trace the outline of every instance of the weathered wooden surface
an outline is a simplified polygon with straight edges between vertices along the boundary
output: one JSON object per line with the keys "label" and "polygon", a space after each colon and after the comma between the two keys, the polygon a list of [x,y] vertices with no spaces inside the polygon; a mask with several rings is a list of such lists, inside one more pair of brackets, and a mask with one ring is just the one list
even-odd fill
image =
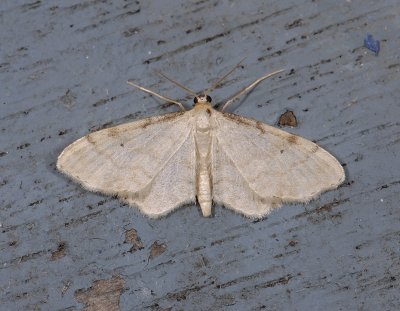
{"label": "weathered wooden surface", "polygon": [[[0,310],[100,310],[397,310],[400,302],[400,190],[399,26],[400,10],[397,0],[379,1],[214,1],[45,1],[1,0],[0,5],[0,130],[0,219],[1,227]],[[274,125],[287,108],[296,114],[298,126],[290,131],[315,141],[334,154],[345,166],[348,181],[337,190],[327,193],[308,205],[286,205],[262,221],[251,221],[217,206],[214,219],[201,218],[198,206],[187,206],[160,220],[148,220],[139,213],[114,199],[87,192],[55,171],[56,158],[63,148],[76,139],[95,129],[175,110],[125,84],[129,78],[160,93],[192,103],[191,99],[154,73],[153,69],[160,69],[194,90],[205,88],[246,55],[244,66],[213,94],[214,100],[221,101],[254,79],[275,69],[287,68],[285,73],[262,84],[230,110]],[[368,32],[381,41],[381,53],[377,56],[361,46]]]}

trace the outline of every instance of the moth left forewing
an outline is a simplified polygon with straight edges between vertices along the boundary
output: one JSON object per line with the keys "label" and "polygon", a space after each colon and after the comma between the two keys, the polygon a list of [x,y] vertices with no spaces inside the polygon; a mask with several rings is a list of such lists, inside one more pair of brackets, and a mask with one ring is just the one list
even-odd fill
{"label": "moth left forewing", "polygon": [[[231,192],[232,187],[224,180],[230,171],[240,176],[243,190],[250,191],[253,195],[254,201],[265,201],[264,209],[269,210],[275,206],[279,206],[279,202],[307,202],[322,192],[336,187],[344,181],[344,171],[339,162],[329,153],[309,140],[283,131],[255,120],[227,113],[216,112],[216,120],[218,126],[215,131],[215,157],[213,171],[213,178],[215,179],[214,190],[216,201],[221,201],[228,194],[222,195],[223,191]],[[225,162],[219,161],[218,157],[226,157]],[[234,208],[240,208],[238,203]]]}
{"label": "moth left forewing", "polygon": [[79,139],[64,149],[57,160],[57,168],[87,189],[93,191],[111,195],[115,195],[131,205],[137,207],[145,214],[152,217],[159,217],[182,205],[195,199],[194,171],[195,159],[192,151],[194,147],[192,130],[193,124],[190,112],[178,112],[139,120],[91,133]]}

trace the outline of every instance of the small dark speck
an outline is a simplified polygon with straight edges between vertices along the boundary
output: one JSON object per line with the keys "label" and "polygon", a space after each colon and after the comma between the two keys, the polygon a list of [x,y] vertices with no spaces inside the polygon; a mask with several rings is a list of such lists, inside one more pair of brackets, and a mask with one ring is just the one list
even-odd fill
{"label": "small dark speck", "polygon": [[98,202],[97,205],[97,206],[101,206],[104,205],[105,202],[106,204],[107,200],[102,200]]}
{"label": "small dark speck", "polygon": [[75,26],[72,24],[70,24],[69,27],[72,28]]}
{"label": "small dark speck", "polygon": [[60,136],[61,136],[69,132],[69,130],[60,130],[58,134]]}
{"label": "small dark speck", "polygon": [[18,242],[14,240],[10,242],[9,241],[9,246],[15,246],[17,243]]}
{"label": "small dark speck", "polygon": [[200,24],[199,26],[195,27],[197,28],[191,29],[186,30],[186,34],[188,34],[192,32],[201,30],[202,28],[202,27]]}
{"label": "small dark speck", "polygon": [[125,37],[129,37],[137,34],[140,32],[140,28],[134,27],[135,28],[130,28],[123,32],[123,36]]}
{"label": "small dark speck", "polygon": [[361,161],[363,159],[363,155],[359,154],[358,154],[354,161],[357,162]]}
{"label": "small dark speck", "polygon": [[379,40],[375,40],[371,34],[367,34],[366,38],[364,40],[364,47],[365,47],[375,53],[375,55],[379,55],[378,54],[380,50],[380,44]]}
{"label": "small dark speck", "polygon": [[122,143],[119,145],[122,147],[124,147],[124,144]]}
{"label": "small dark speck", "polygon": [[26,143],[24,144],[23,144],[17,147],[18,150],[20,150],[30,146],[30,143]]}
{"label": "small dark speck", "polygon": [[297,19],[293,21],[292,22],[285,25],[285,29],[288,30],[294,28],[299,27],[303,25],[303,20],[301,19]]}

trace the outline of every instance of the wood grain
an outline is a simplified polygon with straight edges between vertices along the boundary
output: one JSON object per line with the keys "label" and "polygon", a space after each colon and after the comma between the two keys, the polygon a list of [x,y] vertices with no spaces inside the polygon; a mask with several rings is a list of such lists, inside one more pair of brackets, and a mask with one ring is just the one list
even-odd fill
{"label": "wood grain", "polygon": [[[234,2],[224,1],[49,1],[3,0],[0,5],[1,40],[0,59],[0,215],[1,231],[0,274],[1,306],[6,310],[69,310],[85,308],[74,295],[118,274],[121,281],[113,306],[122,310],[339,310],[396,310],[400,297],[399,207],[400,127],[399,82],[400,76],[398,19],[400,14],[397,1],[311,1],[299,0]],[[309,205],[286,205],[261,221],[251,221],[217,206],[215,218],[203,219],[192,205],[161,220],[148,220],[116,199],[88,193],[59,174],[54,167],[57,156],[65,146],[92,131],[140,118],[177,110],[126,86],[129,79],[190,105],[192,101],[167,81],[160,79],[152,70],[160,70],[195,90],[204,89],[245,56],[244,66],[211,95],[216,103],[222,102],[257,77],[283,67],[287,69],[280,80],[269,80],[227,110],[275,125],[282,113],[290,109],[297,117],[298,126],[287,131],[311,139],[331,152],[345,167],[347,180],[337,191],[326,193]],[[135,229],[144,248],[129,253],[132,245],[124,242],[126,231]],[[378,57],[362,46],[368,32],[382,43]],[[149,261],[150,246],[156,241],[165,245],[165,252]],[[62,256],[53,256],[61,244],[65,245]]]}

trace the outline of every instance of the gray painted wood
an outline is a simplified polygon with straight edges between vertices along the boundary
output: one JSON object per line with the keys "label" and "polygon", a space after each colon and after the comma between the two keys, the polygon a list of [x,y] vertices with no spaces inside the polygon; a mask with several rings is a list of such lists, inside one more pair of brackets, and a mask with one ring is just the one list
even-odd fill
{"label": "gray painted wood", "polygon": [[[0,95],[0,217],[1,227],[0,304],[2,310],[73,310],[83,308],[76,293],[94,286],[95,281],[115,278],[124,289],[118,293],[120,310],[397,310],[399,303],[400,263],[399,198],[400,190],[399,19],[400,11],[397,1],[241,1],[49,1],[3,0],[0,4]],[[160,220],[150,220],[115,199],[87,192],[55,171],[56,156],[71,142],[93,130],[175,110],[159,101],[126,85],[126,80],[131,79],[160,93],[191,103],[190,97],[154,73],[154,69],[161,70],[194,90],[204,89],[243,58],[247,57],[243,66],[212,94],[215,101],[222,101],[256,78],[275,69],[287,68],[285,73],[264,83],[229,110],[273,125],[287,108],[295,112],[299,125],[289,131],[315,141],[335,155],[345,165],[347,180],[338,190],[329,192],[307,205],[286,205],[261,221],[252,221],[216,205],[214,218],[204,219],[196,205],[187,206]],[[361,45],[368,32],[381,41],[381,51],[378,57]],[[129,229],[135,229],[140,240],[134,248],[124,238]],[[149,260],[151,245],[163,245],[164,249]]]}

